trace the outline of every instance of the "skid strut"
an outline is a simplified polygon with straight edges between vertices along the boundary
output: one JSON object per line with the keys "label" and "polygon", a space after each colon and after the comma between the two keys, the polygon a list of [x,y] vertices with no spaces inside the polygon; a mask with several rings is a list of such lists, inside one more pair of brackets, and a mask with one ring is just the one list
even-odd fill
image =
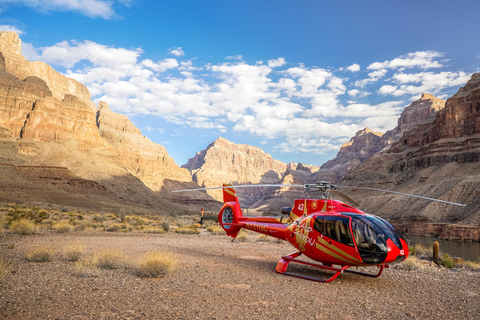
{"label": "skid strut", "polygon": [[[384,268],[388,268],[389,266],[380,265],[377,267],[381,270],[376,274],[372,274],[350,270],[346,270],[352,266],[346,265],[339,268],[331,266],[318,264],[296,259],[294,259],[303,254],[300,252],[296,252],[282,257],[277,264],[275,271],[280,274],[291,276],[313,281],[327,283],[332,281],[336,279],[341,273],[346,272],[352,273],[365,276],[372,277],[377,277],[381,275]],[[287,272],[287,269],[290,262],[294,262],[315,267],[332,271],[335,271],[335,274],[331,277],[325,280],[293,273]]]}

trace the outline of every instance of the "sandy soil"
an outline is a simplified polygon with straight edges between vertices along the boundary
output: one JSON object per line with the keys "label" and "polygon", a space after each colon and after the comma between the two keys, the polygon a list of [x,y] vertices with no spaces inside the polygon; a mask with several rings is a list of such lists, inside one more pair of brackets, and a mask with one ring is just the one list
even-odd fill
{"label": "sandy soil", "polygon": [[[420,271],[410,271],[394,268],[386,269],[380,278],[370,278],[349,274],[342,274],[333,283],[323,284],[272,273],[280,256],[293,251],[293,247],[285,243],[255,242],[255,235],[246,243],[233,243],[225,236],[167,234],[163,235],[94,233],[46,234],[23,236],[6,233],[0,237],[0,255],[11,263],[13,272],[0,286],[0,319],[256,319],[406,319],[480,319],[480,272],[429,267]],[[174,252],[179,257],[179,265],[174,273],[163,279],[145,279],[137,276],[135,267],[113,270],[102,270],[97,278],[85,278],[75,273],[74,264],[62,259],[63,248],[72,241],[84,243],[87,253],[99,252],[104,249],[122,249],[134,265],[143,252],[155,250]],[[40,245],[55,247],[58,253],[53,262],[39,263],[26,261],[25,254],[29,248]],[[312,276],[328,276],[318,271],[292,266],[291,270],[305,273]]]}

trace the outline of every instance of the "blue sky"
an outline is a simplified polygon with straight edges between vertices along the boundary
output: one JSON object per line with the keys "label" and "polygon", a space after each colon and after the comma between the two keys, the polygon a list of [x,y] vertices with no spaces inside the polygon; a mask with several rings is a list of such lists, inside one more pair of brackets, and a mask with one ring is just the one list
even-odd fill
{"label": "blue sky", "polygon": [[138,0],[0,0],[0,30],[15,30],[21,35],[23,54],[30,60],[40,60],[52,65],[56,70],[85,84],[90,90],[94,101],[106,101],[113,110],[126,114],[150,139],[165,146],[179,166],[221,135],[234,142],[258,146],[283,162],[297,162],[320,165],[335,156],[340,146],[364,127],[383,132],[393,128],[401,111],[424,92],[446,99],[468,80],[472,73],[480,71],[480,38],[478,34],[478,16],[480,1],[329,1],[195,0],[156,1]]}

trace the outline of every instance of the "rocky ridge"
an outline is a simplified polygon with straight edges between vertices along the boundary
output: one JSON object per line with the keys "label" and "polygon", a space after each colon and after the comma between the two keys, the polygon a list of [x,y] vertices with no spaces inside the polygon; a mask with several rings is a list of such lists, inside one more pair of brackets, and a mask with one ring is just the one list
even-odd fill
{"label": "rocky ridge", "polygon": [[480,167],[478,163],[480,159],[480,126],[478,125],[480,117],[480,74],[477,73],[453,96],[447,100],[445,107],[439,111],[432,123],[423,124],[403,133],[402,137],[385,152],[377,153],[360,165],[341,181],[345,184],[359,184],[463,203],[468,207],[461,207],[425,201],[420,199],[359,191],[353,192],[366,211],[377,212],[390,220],[452,223],[474,225],[480,225],[480,192]]}

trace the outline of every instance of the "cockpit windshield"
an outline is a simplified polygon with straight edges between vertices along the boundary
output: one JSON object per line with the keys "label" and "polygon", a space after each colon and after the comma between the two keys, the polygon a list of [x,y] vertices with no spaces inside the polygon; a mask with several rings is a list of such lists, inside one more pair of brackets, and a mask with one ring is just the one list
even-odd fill
{"label": "cockpit windshield", "polygon": [[352,216],[352,228],[357,247],[362,258],[367,263],[380,263],[385,260],[388,252],[387,244],[386,242],[389,237],[388,233],[391,232],[381,221],[374,218],[374,217],[363,215]]}

